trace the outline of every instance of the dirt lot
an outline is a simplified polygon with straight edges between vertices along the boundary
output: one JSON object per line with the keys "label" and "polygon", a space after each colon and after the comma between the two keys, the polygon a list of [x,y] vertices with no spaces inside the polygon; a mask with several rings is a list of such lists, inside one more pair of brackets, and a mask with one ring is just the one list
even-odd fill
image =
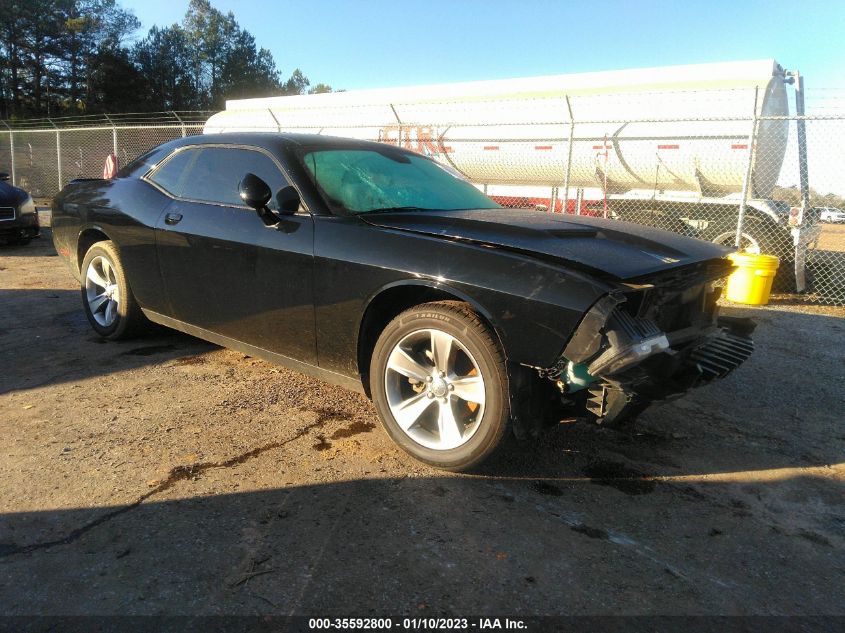
{"label": "dirt lot", "polygon": [[845,251],[845,224],[821,224],[822,229],[819,238],[817,248],[820,250],[835,251],[840,252]]}
{"label": "dirt lot", "polygon": [[365,398],[186,336],[163,332],[125,343],[102,343],[88,328],[72,278],[55,255],[48,237],[27,246],[0,250],[0,611],[4,614],[283,614],[336,615],[509,613],[544,614],[845,614],[845,450],[842,310],[728,309],[758,319],[757,353],[731,378],[647,413],[626,433],[578,425],[557,427],[540,441],[526,443],[484,476],[448,475],[420,465],[392,447]]}

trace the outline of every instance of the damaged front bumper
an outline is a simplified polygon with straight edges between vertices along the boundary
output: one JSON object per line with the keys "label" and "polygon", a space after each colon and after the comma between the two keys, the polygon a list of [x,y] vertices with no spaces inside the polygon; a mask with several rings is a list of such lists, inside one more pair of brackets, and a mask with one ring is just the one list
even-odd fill
{"label": "damaged front bumper", "polygon": [[660,288],[650,285],[632,287],[631,291],[607,295],[588,312],[570,340],[556,368],[546,374],[554,379],[564,396],[574,400],[583,399],[588,414],[600,423],[614,423],[635,416],[653,402],[676,397],[694,388],[726,376],[749,358],[753,350],[752,331],[756,325],[749,319],[716,316],[716,302],[719,292],[709,281],[699,281],[691,287]]}

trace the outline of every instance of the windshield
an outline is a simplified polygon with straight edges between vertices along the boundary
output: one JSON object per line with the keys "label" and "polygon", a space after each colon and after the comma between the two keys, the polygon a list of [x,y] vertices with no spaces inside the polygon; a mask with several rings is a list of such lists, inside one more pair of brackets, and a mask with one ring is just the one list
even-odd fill
{"label": "windshield", "polygon": [[355,214],[401,210],[451,210],[500,207],[469,183],[428,158],[386,148],[382,151],[367,149],[330,149],[309,151],[302,156],[307,171],[332,210]]}

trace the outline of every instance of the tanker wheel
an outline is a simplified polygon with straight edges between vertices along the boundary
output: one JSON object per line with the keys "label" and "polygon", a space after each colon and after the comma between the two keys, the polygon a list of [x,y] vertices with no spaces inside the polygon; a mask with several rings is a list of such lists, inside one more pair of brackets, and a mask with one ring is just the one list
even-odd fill
{"label": "tanker wheel", "polygon": [[[754,254],[776,255],[780,261],[778,271],[773,284],[773,290],[783,292],[795,292],[794,255],[791,236],[787,230],[771,221],[750,213],[745,218],[738,250]],[[736,220],[712,222],[702,234],[701,239],[725,246],[734,247],[736,235]]]}
{"label": "tanker wheel", "polygon": [[[750,213],[745,218],[741,235],[739,250],[755,254],[761,254],[774,255],[780,258],[782,262],[787,259],[793,259],[791,236],[787,230],[771,221]],[[707,229],[701,234],[701,239],[722,245],[731,247],[735,246],[736,228],[736,220],[731,220],[711,222]]]}
{"label": "tanker wheel", "polygon": [[[740,243],[738,247],[739,251],[757,255],[762,254],[766,254],[760,244],[759,238],[747,232],[743,231],[741,235]],[[714,243],[725,246],[735,246],[735,230],[721,232],[710,240]]]}

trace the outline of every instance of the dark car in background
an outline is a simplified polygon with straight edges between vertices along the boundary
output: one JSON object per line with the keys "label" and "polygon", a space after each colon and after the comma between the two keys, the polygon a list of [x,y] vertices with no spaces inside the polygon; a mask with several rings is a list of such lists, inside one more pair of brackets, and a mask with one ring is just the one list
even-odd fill
{"label": "dark car in background", "polygon": [[25,191],[10,184],[10,176],[6,173],[0,173],[0,244],[26,244],[41,234],[36,206],[31,196]]}
{"label": "dark car in background", "polygon": [[750,321],[717,316],[718,281],[732,271],[726,248],[657,229],[617,221],[502,208],[454,172],[419,154],[382,144],[312,135],[229,133],[184,138],[162,145],[123,168],[113,180],[72,181],[53,201],[53,240],[81,284],[82,305],[94,331],[109,340],[128,336],[147,320],[364,392],[372,398],[387,432],[408,454],[439,467],[462,471],[482,463],[510,438],[534,435],[545,425],[576,416],[607,425],[632,418],[652,403],[725,376],[748,358],[752,350]]}

